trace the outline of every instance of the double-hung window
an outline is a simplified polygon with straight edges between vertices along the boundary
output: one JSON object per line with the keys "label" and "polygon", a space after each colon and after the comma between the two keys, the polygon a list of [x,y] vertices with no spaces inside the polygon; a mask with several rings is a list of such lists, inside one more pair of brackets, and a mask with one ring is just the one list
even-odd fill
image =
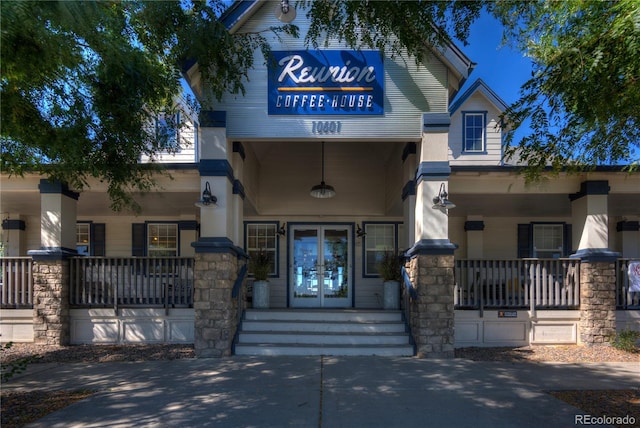
{"label": "double-hung window", "polygon": [[178,225],[175,223],[149,223],[147,226],[147,255],[151,257],[174,257],[178,256]]}
{"label": "double-hung window", "polygon": [[463,112],[463,119],[464,124],[463,133],[463,148],[464,152],[484,152],[486,149],[485,141],[486,137],[486,112]]}
{"label": "double-hung window", "polygon": [[518,258],[557,258],[568,257],[571,253],[572,228],[571,224],[561,223],[550,223],[537,223],[519,224],[517,237],[518,253]]}
{"label": "double-hung window", "polygon": [[278,276],[277,265],[277,237],[279,236],[277,232],[277,223],[246,223],[246,249],[247,253],[250,258],[260,252],[265,252],[268,254],[271,261],[271,270],[269,276]]}
{"label": "double-hung window", "polygon": [[90,256],[91,240],[90,227],[90,223],[76,223],[76,249],[79,255]]}
{"label": "double-hung window", "polygon": [[533,224],[533,256],[539,258],[559,258],[563,256],[564,240],[564,229],[563,224]]}
{"label": "double-hung window", "polygon": [[173,113],[175,114],[160,113],[156,119],[156,136],[159,148],[169,150],[178,148],[179,138],[180,112]]}
{"label": "double-hung window", "polygon": [[76,250],[78,255],[87,256],[106,256],[106,242],[105,223],[96,223],[89,221],[84,221],[76,223]]}
{"label": "double-hung window", "polygon": [[400,225],[396,223],[364,223],[364,230],[366,233],[364,236],[364,277],[378,276],[378,265],[381,261],[385,253],[390,252],[397,254],[398,250],[397,239],[397,230]]}

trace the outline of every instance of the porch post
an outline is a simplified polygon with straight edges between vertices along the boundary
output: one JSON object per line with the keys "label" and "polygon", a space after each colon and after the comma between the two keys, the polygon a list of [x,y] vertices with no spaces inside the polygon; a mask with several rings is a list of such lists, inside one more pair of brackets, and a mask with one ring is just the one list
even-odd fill
{"label": "porch post", "polygon": [[616,279],[615,262],[620,254],[609,250],[608,229],[608,194],[610,189],[607,181],[586,181],[581,184],[580,191],[569,196],[572,202],[572,215],[574,223],[574,241],[578,241],[578,250],[572,257],[581,258],[580,277],[580,307],[579,342],[588,346],[609,344],[616,332]]}
{"label": "porch post", "polygon": [[468,216],[464,226],[464,229],[466,233],[467,245],[467,252],[466,257],[469,259],[482,259],[484,256],[484,243],[483,241],[485,224],[482,216]]}
{"label": "porch post", "polygon": [[618,233],[620,245],[622,252],[622,257],[627,258],[640,258],[640,246],[638,242],[640,227],[640,221],[638,221],[638,217],[634,217],[626,220],[618,222],[616,229]]}
{"label": "porch post", "polygon": [[202,193],[208,182],[212,194],[218,200],[213,204],[200,208],[200,238],[191,244],[195,249],[194,282],[194,305],[195,317],[194,344],[197,357],[221,357],[230,355],[237,326],[237,313],[243,309],[238,307],[238,300],[232,298],[232,290],[239,272],[239,258],[243,258],[244,254],[241,248],[237,246],[237,204],[233,195],[234,175],[230,161],[231,151],[226,140],[226,118],[224,112],[205,112],[200,117],[201,129],[201,158],[199,167]]}
{"label": "porch post", "polygon": [[448,211],[432,208],[434,199],[443,184],[447,192],[450,173],[448,159],[448,136],[449,114],[425,114],[425,128],[420,148],[419,163],[416,175],[415,233],[415,242],[407,254],[410,258],[409,267],[409,274],[418,296],[411,304],[410,321],[411,328],[417,348],[417,355],[422,358],[454,358],[454,258],[453,254],[457,246],[450,242],[448,234]]}
{"label": "porch post", "polygon": [[3,245],[4,243],[3,254],[6,257],[18,257],[26,254],[25,247],[25,235],[26,225],[25,221],[21,219],[19,215],[15,215],[9,214],[8,217],[2,220],[3,238]]}
{"label": "porch post", "polygon": [[41,248],[37,250],[31,250],[27,253],[33,257],[34,317],[34,343],[41,345],[68,345],[70,340],[69,289],[69,264],[68,257],[76,255],[76,226],[78,193],[70,191],[66,184],[42,179],[40,183],[41,203]]}
{"label": "porch post", "polygon": [[403,166],[403,180],[405,180],[405,184],[402,191],[403,210],[404,224],[408,226],[404,228],[405,236],[404,242],[410,245],[415,242],[415,226],[416,204],[416,188],[415,173],[417,166],[416,158],[417,148],[415,143],[406,143],[402,156]]}

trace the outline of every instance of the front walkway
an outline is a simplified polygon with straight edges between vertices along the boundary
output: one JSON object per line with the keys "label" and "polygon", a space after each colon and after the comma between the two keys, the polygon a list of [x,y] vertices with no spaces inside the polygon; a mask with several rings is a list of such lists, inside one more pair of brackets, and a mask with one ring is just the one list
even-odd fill
{"label": "front walkway", "polygon": [[87,388],[99,390],[95,395],[41,419],[30,427],[147,427],[244,426],[267,427],[297,426],[306,427],[417,427],[432,426],[463,427],[474,426],[551,428],[573,426],[581,411],[549,395],[544,391],[566,389],[631,389],[640,384],[640,374],[637,363],[603,363],[591,364],[474,362],[467,360],[425,360],[412,358],[354,357],[236,357],[227,359],[194,359],[137,363],[61,364],[31,365],[26,373],[2,385],[5,390],[28,389],[70,389]]}

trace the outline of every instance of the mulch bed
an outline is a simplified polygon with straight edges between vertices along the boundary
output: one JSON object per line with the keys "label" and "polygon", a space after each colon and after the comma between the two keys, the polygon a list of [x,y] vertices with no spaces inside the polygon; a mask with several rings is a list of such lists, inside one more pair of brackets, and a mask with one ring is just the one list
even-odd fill
{"label": "mulch bed", "polygon": [[17,428],[22,427],[29,423],[37,420],[53,412],[63,408],[92,395],[96,391],[82,390],[74,391],[53,391],[1,392],[1,401],[0,424],[3,428]]}
{"label": "mulch bed", "polygon": [[626,389],[624,390],[579,390],[557,391],[546,391],[552,396],[580,409],[593,418],[602,417],[607,417],[612,419],[603,421],[608,424],[618,427],[640,427],[640,389]]}

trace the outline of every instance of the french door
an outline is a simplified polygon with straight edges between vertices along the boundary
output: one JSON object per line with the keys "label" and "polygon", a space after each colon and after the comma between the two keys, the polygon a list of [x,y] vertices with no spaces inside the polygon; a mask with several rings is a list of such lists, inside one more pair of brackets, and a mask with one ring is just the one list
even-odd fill
{"label": "french door", "polygon": [[294,225],[291,230],[289,273],[289,292],[291,307],[351,307],[352,297],[352,260],[351,225]]}

